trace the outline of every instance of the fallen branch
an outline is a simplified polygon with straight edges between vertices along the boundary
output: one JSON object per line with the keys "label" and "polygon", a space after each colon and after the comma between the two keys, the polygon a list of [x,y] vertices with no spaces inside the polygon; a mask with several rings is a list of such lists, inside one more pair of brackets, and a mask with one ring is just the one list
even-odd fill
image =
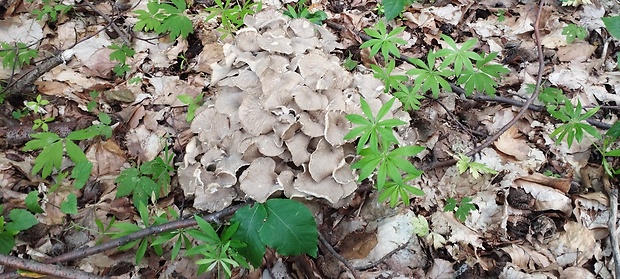
{"label": "fallen branch", "polygon": [[405,248],[409,243],[409,241],[407,241],[388,253],[380,259],[374,262],[361,266],[356,267],[357,270],[364,270],[372,268],[381,263],[390,257],[397,252]]}
{"label": "fallen branch", "polygon": [[337,252],[333,247],[324,237],[320,231],[319,233],[319,239],[321,243],[326,248],[329,253],[333,255],[336,259],[345,265],[355,279],[358,279],[359,277],[356,270],[350,263],[350,262]]}
{"label": "fallen branch", "polygon": [[87,279],[108,278],[110,277],[103,277],[99,276],[79,270],[76,270],[56,265],[48,264],[41,263],[36,261],[19,258],[12,256],[4,255],[0,254],[0,265],[7,266],[33,272],[39,274],[55,276],[63,278],[72,279]]}
{"label": "fallen branch", "polygon": [[[506,131],[516,123],[525,113],[532,104],[537,98],[540,92],[544,67],[544,60],[539,29],[540,19],[543,5],[545,0],[540,0],[536,20],[534,24],[534,32],[538,55],[538,74],[534,92],[523,105],[516,116],[496,133],[493,136],[489,137],[477,147],[466,153],[467,156],[473,156],[489,146],[495,141]],[[428,170],[441,167],[449,166],[454,164],[458,161],[455,158],[440,162],[434,162],[422,168],[424,170]]]}
{"label": "fallen branch", "polygon": [[[187,218],[155,226],[149,227],[144,229],[96,246],[86,248],[72,251],[53,258],[49,258],[44,261],[46,263],[53,263],[64,262],[83,258],[122,246],[123,245],[145,237],[183,228],[191,227],[196,225],[196,220],[193,218]],[[211,223],[219,223],[223,217],[230,215],[240,208],[246,205],[250,205],[254,202],[252,201],[228,207],[217,212],[201,215],[202,218]]]}

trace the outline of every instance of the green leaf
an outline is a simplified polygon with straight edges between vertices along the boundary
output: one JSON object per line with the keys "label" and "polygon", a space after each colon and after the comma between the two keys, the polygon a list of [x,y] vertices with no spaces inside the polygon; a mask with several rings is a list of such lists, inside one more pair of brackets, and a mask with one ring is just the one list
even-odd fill
{"label": "green leaf", "polygon": [[318,233],[315,220],[311,212],[302,204],[296,201],[285,199],[271,199],[264,203],[268,216],[263,226],[259,232],[260,237],[263,243],[273,248],[281,255],[298,255],[304,253],[316,258],[318,250]]}
{"label": "green leaf", "polygon": [[237,210],[231,219],[231,222],[238,222],[239,226],[233,238],[247,244],[246,247],[237,249],[240,254],[242,255],[256,268],[262,264],[262,258],[266,251],[265,245],[260,238],[259,233],[264,221],[267,217],[267,211],[264,205],[260,204],[255,204],[252,206],[246,206]]}
{"label": "green leaf", "polygon": [[620,40],[620,16],[614,16],[612,17],[603,17],[600,19],[604,22],[605,26],[610,34],[617,39]]}
{"label": "green leaf", "polygon": [[39,204],[38,191],[30,191],[25,199],[25,204],[28,210],[34,213],[44,213],[44,211]]}
{"label": "green leaf", "polygon": [[116,179],[115,182],[118,183],[116,197],[124,197],[130,195],[133,191],[139,181],[139,173],[138,169],[134,168],[129,168],[122,171]]}
{"label": "green leaf", "polygon": [[26,210],[22,209],[12,209],[9,213],[9,215],[11,222],[5,224],[5,230],[10,233],[14,235],[21,231],[26,230],[39,223],[32,213]]}
{"label": "green leaf", "polygon": [[93,164],[89,161],[87,160],[83,160],[85,161],[80,161],[75,163],[75,167],[73,169],[71,173],[71,177],[75,179],[74,182],[74,187],[77,189],[81,189],[87,183],[92,171]]}
{"label": "green leaf", "polygon": [[77,199],[75,194],[74,193],[70,193],[67,197],[67,201],[62,202],[60,208],[63,213],[68,214],[76,214],[78,213],[77,206]]}
{"label": "green leaf", "polygon": [[15,240],[13,235],[7,232],[0,232],[0,254],[7,255],[9,254],[15,245]]}
{"label": "green leaf", "polygon": [[457,205],[457,201],[453,198],[449,198],[446,200],[446,204],[444,206],[444,211],[446,212],[450,211],[454,211],[455,210]]}
{"label": "green leaf", "polygon": [[385,17],[388,21],[389,20],[396,18],[404,9],[404,0],[384,0],[380,3],[382,3],[384,10]]}

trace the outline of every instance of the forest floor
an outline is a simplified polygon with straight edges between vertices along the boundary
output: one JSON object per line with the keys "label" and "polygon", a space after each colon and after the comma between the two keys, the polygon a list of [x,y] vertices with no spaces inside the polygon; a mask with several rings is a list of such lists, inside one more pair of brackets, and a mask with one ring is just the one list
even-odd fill
{"label": "forest floor", "polygon": [[[52,20],[37,20],[32,11],[48,5],[37,1],[0,1],[0,42],[21,42],[39,51],[37,59],[19,68],[4,59],[0,74],[5,90],[0,108],[0,200],[7,223],[10,209],[27,207],[26,197],[33,191],[43,211],[35,214],[38,224],[17,234],[11,256],[43,262],[60,255],[111,240],[105,232],[111,222],[141,222],[134,198],[119,193],[121,171],[161,158],[173,167],[157,198],[145,197],[151,214],[219,212],[250,199],[260,201],[285,196],[302,201],[314,214],[321,237],[318,256],[282,256],[269,248],[259,269],[233,269],[233,278],[613,278],[615,266],[610,234],[615,232],[617,203],[608,197],[619,181],[606,174],[601,162],[606,159],[610,169],[620,168],[618,157],[603,158],[598,147],[605,143],[586,134],[581,142],[557,142],[551,133],[563,124],[546,111],[544,101],[536,100],[507,131],[500,131],[523,109],[542,71],[541,95],[559,93],[588,110],[601,107],[588,122],[603,135],[617,121],[620,102],[620,77],[617,66],[618,43],[607,31],[600,17],[618,14],[618,2],[607,1],[564,7],[560,1],[547,1],[540,10],[538,1],[428,1],[412,3],[397,19],[387,22],[388,28],[406,27],[398,36],[407,43],[399,46],[400,55],[425,60],[429,52],[448,47],[440,34],[448,35],[460,44],[474,38],[473,52],[499,54],[493,61],[510,71],[498,80],[496,96],[474,94],[466,97],[463,89],[442,90],[437,99],[427,92],[416,111],[404,111],[400,102],[388,114],[408,123],[395,131],[400,145],[419,145],[424,150],[409,160],[425,173],[408,183],[424,193],[394,207],[380,201],[371,177],[357,184],[350,168],[355,159],[355,142],[341,139],[351,127],[344,117],[359,96],[375,100],[373,112],[388,100],[370,65],[384,65],[380,55],[370,58],[368,49],[359,50],[368,29],[381,20],[377,1],[321,0],[304,5],[310,13],[325,12],[322,26],[310,27],[281,14],[291,4],[273,0],[262,3],[262,11],[245,19],[244,24],[255,28],[229,33],[221,17],[209,18],[205,8],[217,6],[212,0],[194,0],[185,12],[194,27],[186,39],[134,31],[139,18],[135,10],[148,10],[146,1],[63,1],[74,8]],[[124,252],[115,249],[64,260],[64,266],[111,278],[215,278],[214,272],[198,275],[193,258],[181,257],[171,261],[169,242],[160,256],[149,246],[142,261],[135,263],[136,247]],[[39,151],[23,151],[42,118],[50,131],[61,135],[102,123],[112,126],[112,135],[75,140],[92,166],[92,174],[81,182],[69,172],[79,168],[69,151],[43,178],[36,168]],[[479,169],[447,162],[476,148],[499,131],[502,135],[472,157]],[[122,58],[126,73],[120,76],[113,71],[120,61],[110,61],[111,54],[126,41],[135,54]],[[572,40],[563,32],[570,23],[587,31]],[[398,59],[393,73],[401,75],[415,66]],[[296,86],[322,88],[320,99]],[[0,279],[15,276],[15,269],[6,265]],[[262,91],[261,105],[244,96]],[[534,22],[539,22],[540,38],[535,37]],[[243,41],[256,34],[265,41]],[[537,45],[542,45],[543,61],[539,60]],[[135,175],[147,176],[147,172],[137,167]],[[264,123],[275,115],[280,123]],[[256,107],[272,106],[267,114]],[[296,120],[282,124],[289,114]],[[145,187],[142,181],[131,187]],[[290,43],[291,50],[279,48]]]}

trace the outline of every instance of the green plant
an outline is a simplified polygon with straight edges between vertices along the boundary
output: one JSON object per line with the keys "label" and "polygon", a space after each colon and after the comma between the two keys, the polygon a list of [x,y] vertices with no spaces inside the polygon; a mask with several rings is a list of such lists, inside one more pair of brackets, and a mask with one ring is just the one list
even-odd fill
{"label": "green plant", "polygon": [[481,59],[476,61],[476,67],[464,70],[459,78],[458,76],[457,84],[464,84],[464,88],[467,96],[469,96],[475,91],[482,93],[486,93],[487,95],[494,96],[496,92],[497,83],[495,79],[499,79],[501,75],[509,73],[511,71],[502,65],[496,64],[489,64],[497,55],[497,53],[491,53],[485,56],[484,54],[480,55]]}
{"label": "green plant", "polygon": [[594,146],[601,152],[602,158],[602,164],[606,173],[612,177],[616,175],[620,174],[620,169],[614,170],[612,166],[608,163],[607,157],[620,157],[620,148],[610,150],[612,143],[616,142],[616,141],[620,136],[620,121],[616,121],[612,126],[605,134],[603,141],[603,147]]}
{"label": "green plant", "polygon": [[[409,194],[420,195],[424,194],[421,190],[405,183],[420,176],[422,172],[414,167],[407,159],[425,149],[420,146],[407,146],[391,149],[392,145],[399,144],[392,129],[397,126],[406,124],[405,122],[397,119],[391,119],[381,120],[391,108],[396,98],[393,98],[384,104],[375,117],[365,100],[361,97],[360,102],[364,115],[350,114],[346,116],[349,121],[357,125],[344,137],[345,141],[358,138],[357,152],[362,158],[351,166],[354,169],[359,169],[359,181],[366,179],[376,171],[376,185],[378,190],[382,192],[380,199],[385,200],[389,197],[391,206],[397,205],[399,195],[405,203],[409,204]],[[401,170],[407,175],[405,179],[402,178]],[[364,148],[367,144],[370,147]]]}
{"label": "green plant", "polygon": [[226,2],[222,2],[222,0],[214,0],[216,6],[214,7],[206,8],[206,11],[210,13],[206,19],[207,21],[219,16],[221,25],[218,31],[222,32],[222,39],[229,35],[230,35],[244,25],[243,20],[246,15],[254,14],[262,9],[262,2],[244,1],[244,5],[235,4],[231,5],[231,0],[226,0]]}
{"label": "green plant", "polygon": [[206,221],[198,216],[194,216],[200,230],[191,230],[187,232],[191,236],[202,243],[186,251],[185,255],[188,256],[200,255],[202,258],[196,261],[198,268],[198,275],[215,269],[219,279],[223,273],[227,279],[232,276],[232,269],[239,266],[250,268],[245,259],[237,251],[237,249],[244,247],[244,243],[231,237],[237,232],[240,223],[233,223],[223,229],[219,236],[212,226]]}
{"label": "green plant", "polygon": [[155,200],[159,198],[161,192],[167,193],[171,178],[170,172],[175,170],[171,164],[174,155],[168,153],[168,150],[166,146],[164,153],[165,158],[157,157],[150,161],[144,163],[137,168],[135,167],[123,169],[115,181],[118,185],[117,190],[117,197],[123,197],[132,195],[136,208],[140,203],[147,204],[152,197]]}
{"label": "green plant", "polygon": [[[382,106],[375,117],[366,101],[362,98],[360,98],[361,108],[364,114],[364,116],[356,114],[350,114],[346,116],[346,119],[358,126],[354,128],[343,138],[346,140],[351,140],[359,137],[357,148],[358,154],[368,143],[370,149],[375,152],[378,152],[381,144],[384,148],[388,146],[392,143],[396,143],[398,142],[393,133],[393,128],[397,126],[407,124],[403,121],[398,119],[392,119],[380,120],[386,115],[393,105],[395,98],[393,98]],[[380,138],[383,140],[380,142]]]}
{"label": "green plant", "polygon": [[620,16],[615,16],[611,17],[600,17],[603,22],[606,28],[611,35],[617,39],[620,39]]}
{"label": "green plant", "polygon": [[17,42],[13,45],[6,42],[0,42],[0,58],[2,58],[2,64],[3,68],[8,69],[20,69],[23,65],[28,64],[35,58],[38,56],[38,50],[34,49],[30,49],[25,43]]}
{"label": "green plant", "polygon": [[424,95],[419,94],[420,90],[419,91],[420,85],[415,87],[409,86],[403,86],[399,88],[400,89],[396,91],[392,94],[403,104],[403,109],[407,111],[414,110],[419,110],[421,104],[420,100],[424,98]]}
{"label": "green plant", "polygon": [[448,198],[444,207],[444,211],[446,212],[450,211],[454,211],[455,216],[462,222],[464,222],[471,211],[477,210],[475,204],[471,203],[472,199],[469,197],[464,197],[458,202],[453,198]]}
{"label": "green plant", "polygon": [[283,14],[292,18],[306,18],[311,22],[318,25],[322,25],[323,20],[327,19],[327,14],[321,10],[311,13],[308,9],[305,4],[306,0],[301,0],[293,6],[291,5],[287,5],[286,9]]}
{"label": "green plant", "polygon": [[[33,125],[32,130],[36,130],[40,127],[43,131],[48,132],[48,127],[47,123],[51,122],[55,119],[54,117],[44,118],[42,114],[47,113],[43,107],[49,104],[49,100],[42,99],[41,95],[38,95],[35,101],[29,101],[25,104],[27,109],[33,112],[39,116],[39,118],[35,119]],[[24,115],[18,111],[15,115],[20,116],[21,119]]]}
{"label": "green plant", "polygon": [[[147,206],[143,203],[136,204],[143,226],[142,226],[127,222],[115,222],[112,226],[119,231],[112,233],[112,238],[114,239],[119,238],[138,231],[142,230],[147,227],[158,225],[165,223],[168,221],[164,214],[162,214],[153,218],[150,218]],[[157,237],[155,235],[136,240],[117,248],[122,251],[128,250],[137,245],[138,245],[135,258],[136,264],[140,263],[143,258],[150,243]],[[163,249],[161,244],[151,244],[151,245],[158,256],[163,255]]]}
{"label": "green plant", "polygon": [[194,119],[196,110],[204,103],[203,99],[204,97],[204,93],[202,92],[199,94],[194,98],[191,98],[191,96],[185,95],[179,95],[177,98],[182,102],[187,105],[188,105],[188,109],[186,119],[187,122],[191,122]]}
{"label": "green plant", "polygon": [[118,61],[118,64],[112,69],[116,75],[121,77],[125,75],[130,69],[129,65],[126,64],[127,57],[133,57],[135,54],[135,50],[124,44],[120,46],[115,44],[111,44],[108,48],[114,50],[110,55],[110,61]]}
{"label": "green plant", "polygon": [[458,160],[456,164],[460,174],[461,174],[468,170],[475,180],[479,178],[480,174],[495,174],[499,173],[496,170],[492,169],[481,163],[476,162],[472,161],[470,157],[469,157],[464,154],[459,154],[456,159]]}
{"label": "green plant", "polygon": [[561,178],[561,175],[555,173],[549,170],[545,170],[543,173],[543,175],[550,177],[557,178]]}
{"label": "green plant", "polygon": [[361,48],[371,47],[370,56],[374,56],[380,51],[385,61],[389,61],[389,56],[392,55],[396,57],[400,57],[400,53],[398,49],[397,44],[406,44],[406,41],[401,38],[396,37],[405,30],[405,27],[399,27],[395,28],[388,33],[385,23],[379,20],[374,28],[365,28],[364,31],[373,38],[363,43],[360,47]]}
{"label": "green plant", "polygon": [[134,26],[134,30],[148,32],[153,31],[159,34],[169,33],[171,39],[175,40],[180,36],[186,39],[189,33],[193,33],[193,25],[190,19],[184,14],[187,8],[187,3],[183,0],[171,0],[173,5],[166,3],[162,3],[158,1],[149,1],[147,4],[147,10],[136,10],[138,21]]}
{"label": "green plant", "polygon": [[582,113],[582,106],[579,100],[575,106],[569,101],[571,100],[566,99],[563,106],[557,108],[557,110],[549,112],[553,117],[566,123],[556,128],[550,135],[551,138],[557,137],[556,144],[559,144],[565,137],[569,148],[570,148],[575,138],[579,144],[582,140],[585,132],[589,134],[596,139],[601,139],[601,136],[597,130],[592,126],[582,122],[594,115],[601,107],[595,107],[584,113]]}
{"label": "green plant", "polygon": [[100,115],[100,120],[102,123],[94,125],[84,129],[74,131],[68,134],[64,139],[54,133],[48,132],[36,133],[31,135],[32,139],[25,144],[24,151],[29,151],[42,150],[35,159],[32,173],[35,174],[41,172],[42,178],[48,177],[54,169],[61,170],[62,159],[65,152],[75,164],[72,170],[72,177],[76,178],[74,184],[75,188],[80,188],[84,186],[90,175],[92,168],[92,164],[87,160],[83,151],[74,141],[89,139],[102,135],[108,138],[111,136],[111,129],[108,125],[110,120],[104,116]]}
{"label": "green plant", "polygon": [[[24,209],[15,208],[10,211],[8,215],[11,221],[6,222],[4,216],[0,215],[0,254],[8,255],[15,245],[15,236],[20,232],[28,229],[37,224],[38,222],[32,213]],[[3,210],[3,207],[4,206],[0,205],[0,214]]]}
{"label": "green plant", "polygon": [[[52,22],[56,22],[59,16],[67,13],[74,7],[71,5],[65,5],[53,0],[41,0],[43,5],[41,9],[33,9],[32,13],[36,18],[37,20],[41,20],[47,16],[47,19]],[[26,0],[31,3],[35,0]]]}
{"label": "green plant", "polygon": [[496,14],[498,22],[502,22],[505,21],[505,16],[506,10],[502,9],[501,9],[497,11]]}
{"label": "green plant", "polygon": [[565,35],[567,43],[569,44],[573,43],[576,39],[580,39],[581,40],[585,39],[587,35],[587,31],[584,27],[573,24],[569,24],[563,28],[562,31],[562,35]]}
{"label": "green plant", "polygon": [[404,87],[404,82],[408,81],[408,77],[403,75],[392,75],[392,71],[394,70],[395,66],[395,62],[392,58],[387,62],[385,67],[380,67],[376,65],[370,65],[374,73],[374,77],[375,77],[383,82],[385,86],[384,91],[387,93],[392,91],[392,89],[398,89]]}
{"label": "green plant", "polygon": [[358,63],[358,62],[352,59],[352,55],[350,52],[347,57],[343,63],[343,66],[346,70],[351,71],[357,67]]}
{"label": "green plant", "polygon": [[260,266],[266,250],[265,246],[273,247],[282,256],[292,256],[304,253],[316,258],[318,250],[318,233],[315,220],[309,209],[299,202],[287,199],[269,199],[265,203],[246,206],[236,211],[231,220],[232,224],[239,223],[238,227],[232,238],[246,244],[248,246],[236,248],[239,254],[246,258],[250,264],[256,268]]}
{"label": "green plant", "polygon": [[412,4],[416,2],[416,0],[382,0],[381,3],[380,11],[382,12],[387,20],[390,20],[395,18],[403,12],[406,6],[410,6]]}
{"label": "green plant", "polygon": [[456,45],[455,41],[450,37],[446,35],[442,34],[441,37],[444,42],[450,47],[448,48],[443,48],[435,52],[435,57],[439,58],[443,58],[443,61],[439,67],[439,69],[445,68],[449,65],[453,64],[453,71],[456,76],[460,75],[462,70],[472,70],[474,69],[473,65],[471,61],[474,60],[475,61],[482,60],[482,57],[478,54],[469,50],[477,44],[478,40],[476,39],[470,39],[463,43],[460,48]]}
{"label": "green plant", "polygon": [[414,68],[407,71],[407,74],[415,76],[414,83],[424,92],[431,90],[434,98],[438,98],[440,87],[447,91],[451,92],[452,90],[446,79],[454,73],[447,69],[437,69],[435,65],[437,56],[434,52],[430,51],[427,56],[427,64],[417,58],[410,59],[410,62],[419,68]]}

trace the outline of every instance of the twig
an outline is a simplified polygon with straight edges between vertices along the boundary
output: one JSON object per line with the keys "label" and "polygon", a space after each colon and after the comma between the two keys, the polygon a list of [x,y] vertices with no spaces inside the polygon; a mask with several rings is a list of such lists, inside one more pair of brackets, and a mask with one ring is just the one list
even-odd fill
{"label": "twig", "polygon": [[20,269],[34,272],[40,274],[50,275],[70,279],[87,279],[108,278],[110,277],[103,277],[99,276],[79,270],[75,270],[65,267],[50,264],[46,264],[40,263],[36,261],[19,258],[13,256],[9,256],[0,254],[0,265],[8,266]]}
{"label": "twig", "polygon": [[[34,83],[37,79],[47,72],[59,65],[65,62],[62,56],[63,50],[47,58],[40,60],[45,62],[43,62],[23,75],[15,81],[7,85],[1,93],[6,93],[7,97],[12,95],[19,94],[23,94],[26,89],[29,85]],[[70,49],[74,47],[78,44],[87,40],[93,37],[101,32],[106,29],[109,25],[109,24],[94,33],[81,39],[65,49],[66,50]]]}
{"label": "twig", "polygon": [[330,243],[326,240],[321,232],[319,232],[319,240],[328,251],[330,253],[337,259],[347,267],[355,279],[358,279],[359,277],[356,270],[350,263],[350,262],[337,252]]}
{"label": "twig", "polygon": [[[494,102],[508,104],[519,107],[524,107],[525,103],[517,100],[504,97],[500,96],[492,96],[477,94],[475,94],[467,98],[471,98],[472,100],[479,101]],[[607,130],[611,128],[610,124],[590,118],[586,120],[589,124],[601,129]],[[546,107],[542,106],[530,104],[527,109],[538,112],[542,112],[546,111]],[[460,94],[464,94],[466,92],[461,88],[452,84],[452,90]],[[616,109],[616,106],[600,106],[603,108]]]}
{"label": "twig", "polygon": [[[144,229],[96,246],[86,248],[69,252],[53,258],[49,258],[44,261],[46,263],[53,263],[64,262],[83,258],[109,250],[148,236],[154,235],[173,230],[190,227],[196,225],[196,221],[193,217],[188,219],[183,219],[155,226],[149,227]],[[208,222],[216,223],[220,221],[220,219],[233,213],[240,208],[253,203],[253,201],[242,203],[243,204],[234,205],[217,212],[209,214],[205,214],[200,216]]]}
{"label": "twig", "polygon": [[114,22],[109,16],[102,12],[98,9],[88,0],[84,0],[84,1],[89,8],[90,8],[106,20],[110,25],[113,30],[118,33],[118,34],[126,45],[128,46],[130,45],[130,41],[127,37],[124,31],[121,30]]}
{"label": "twig", "polygon": [[620,251],[618,237],[617,224],[618,202],[618,188],[612,188],[612,186],[607,175],[603,179],[603,187],[609,198],[610,217],[608,221],[609,234],[611,245],[614,262],[615,272],[615,277],[613,278],[618,278],[620,275]]}
{"label": "twig", "polygon": [[409,243],[409,241],[407,241],[388,253],[380,259],[376,261],[370,263],[366,265],[356,267],[357,270],[364,270],[372,268],[381,263],[390,257],[397,252],[405,248]]}
{"label": "twig", "polygon": [[[534,92],[528,99],[515,117],[510,122],[505,125],[496,133],[487,139],[477,147],[466,153],[467,156],[473,156],[489,146],[495,141],[506,131],[511,127],[524,115],[528,108],[539,95],[541,86],[544,67],[544,60],[539,29],[540,19],[543,5],[545,0],[539,0],[539,7],[535,23],[534,24],[534,33],[537,46],[538,56],[538,75]],[[455,164],[457,161],[455,158],[440,162],[434,162],[422,168],[424,170],[428,170],[441,167],[448,166]]]}

